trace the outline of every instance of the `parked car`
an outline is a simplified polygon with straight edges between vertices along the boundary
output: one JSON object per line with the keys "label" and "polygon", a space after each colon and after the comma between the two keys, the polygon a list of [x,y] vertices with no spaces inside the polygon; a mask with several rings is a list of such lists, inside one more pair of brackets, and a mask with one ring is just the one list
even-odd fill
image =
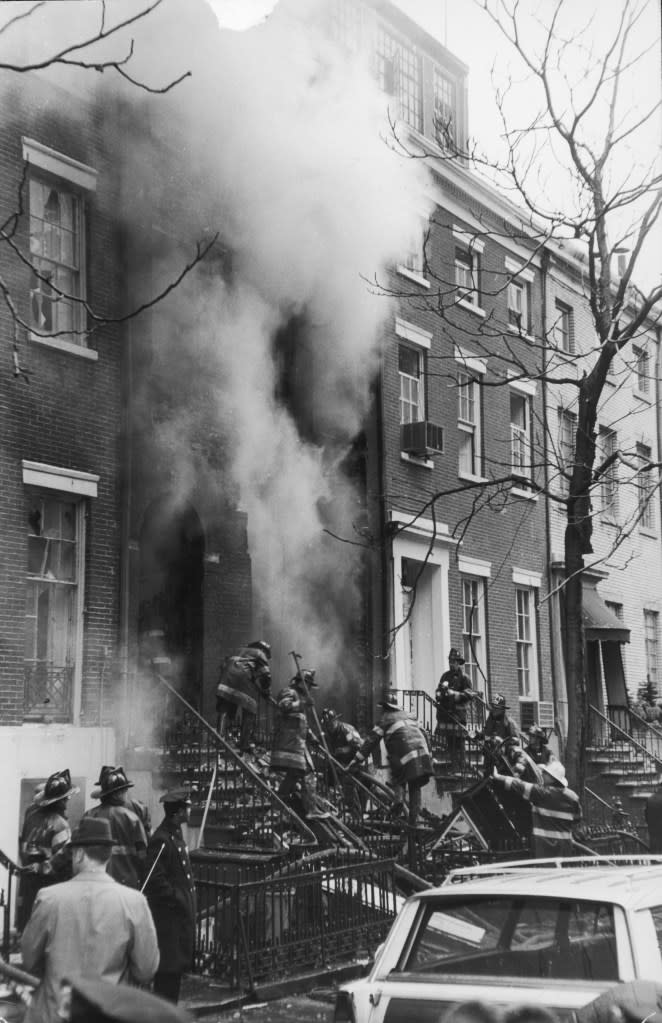
{"label": "parked car", "polygon": [[662,977],[662,856],[623,856],[530,861],[452,870],[442,885],[413,895],[404,903],[367,976],[340,988],[336,1002],[334,1023],[439,1023],[445,1010],[461,1001],[479,999],[498,1007],[520,1003],[538,1004],[554,1010],[560,1021],[573,1020],[575,1011],[617,982]]}

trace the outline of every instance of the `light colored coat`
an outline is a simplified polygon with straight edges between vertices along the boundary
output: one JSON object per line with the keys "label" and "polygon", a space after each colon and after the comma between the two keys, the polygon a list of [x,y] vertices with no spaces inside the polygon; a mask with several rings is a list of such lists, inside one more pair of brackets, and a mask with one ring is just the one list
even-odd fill
{"label": "light colored coat", "polygon": [[117,983],[132,981],[146,985],[155,974],[159,961],[156,931],[147,901],[141,893],[118,883],[103,871],[83,871],[69,881],[43,889],[38,894],[31,917],[22,936],[21,947],[24,969],[42,979],[25,1017],[24,1023],[56,1023],[60,984],[63,979],[77,975],[88,978],[98,978]]}

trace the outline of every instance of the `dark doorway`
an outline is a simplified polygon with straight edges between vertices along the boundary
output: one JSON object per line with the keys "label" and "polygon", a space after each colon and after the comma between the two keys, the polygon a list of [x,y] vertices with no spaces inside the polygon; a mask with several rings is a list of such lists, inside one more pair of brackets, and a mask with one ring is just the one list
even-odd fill
{"label": "dark doorway", "polygon": [[203,570],[204,536],[199,518],[193,507],[178,505],[168,498],[153,502],[146,512],[140,536],[139,614],[138,629],[139,647],[145,658],[162,657],[170,660],[162,662],[169,678],[183,696],[197,708],[201,704],[203,651]]}

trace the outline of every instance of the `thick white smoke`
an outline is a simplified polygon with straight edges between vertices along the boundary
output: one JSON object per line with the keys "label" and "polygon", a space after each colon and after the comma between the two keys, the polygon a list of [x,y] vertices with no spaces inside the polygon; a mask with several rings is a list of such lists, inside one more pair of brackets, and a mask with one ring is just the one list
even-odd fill
{"label": "thick white smoke", "polygon": [[[332,4],[318,0],[282,0],[265,24],[241,33],[219,30],[211,9],[188,0],[168,0],[135,31],[134,75],[158,86],[190,67],[193,74],[166,97],[147,98],[127,88],[124,95],[135,112],[127,118],[125,216],[130,229],[144,204],[158,203],[169,219],[160,254],[164,265],[176,266],[184,248],[202,229],[219,233],[232,255],[231,283],[211,272],[176,293],[154,313],[155,354],[162,378],[170,366],[173,390],[195,391],[196,375],[216,414],[216,430],[230,439],[228,485],[247,514],[256,595],[285,651],[297,644],[307,661],[328,673],[346,660],[347,623],[359,613],[356,584],[361,548],[332,540],[324,531],[320,508],[330,509],[333,531],[355,540],[356,497],[337,467],[367,413],[384,321],[394,312],[386,300],[371,294],[365,279],[384,278],[385,267],[403,258],[420,218],[427,173],[421,163],[397,156],[387,145],[386,101],[361,63],[331,41],[327,32]],[[184,407],[164,430],[183,498],[194,485],[190,437],[197,417]],[[297,372],[289,400],[282,398],[283,356],[274,339],[294,319],[298,326],[285,345]]]}

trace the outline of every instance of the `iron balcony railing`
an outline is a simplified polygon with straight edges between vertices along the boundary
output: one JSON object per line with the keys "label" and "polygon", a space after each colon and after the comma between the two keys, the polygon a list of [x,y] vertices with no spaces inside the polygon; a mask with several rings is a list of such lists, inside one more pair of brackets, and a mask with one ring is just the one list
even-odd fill
{"label": "iron balcony railing", "polygon": [[[414,715],[425,731],[434,737],[437,725],[437,710],[435,701],[427,692],[419,690],[399,690],[397,694],[403,708]],[[483,699],[479,694],[475,693],[470,702],[464,705],[463,709],[466,713],[466,728],[471,733],[483,729],[487,713],[486,705]]]}
{"label": "iron balcony railing", "polygon": [[67,722],[71,720],[74,670],[73,666],[59,666],[44,662],[26,662],[24,672],[24,719],[29,720],[41,720],[46,717],[59,722]]}

